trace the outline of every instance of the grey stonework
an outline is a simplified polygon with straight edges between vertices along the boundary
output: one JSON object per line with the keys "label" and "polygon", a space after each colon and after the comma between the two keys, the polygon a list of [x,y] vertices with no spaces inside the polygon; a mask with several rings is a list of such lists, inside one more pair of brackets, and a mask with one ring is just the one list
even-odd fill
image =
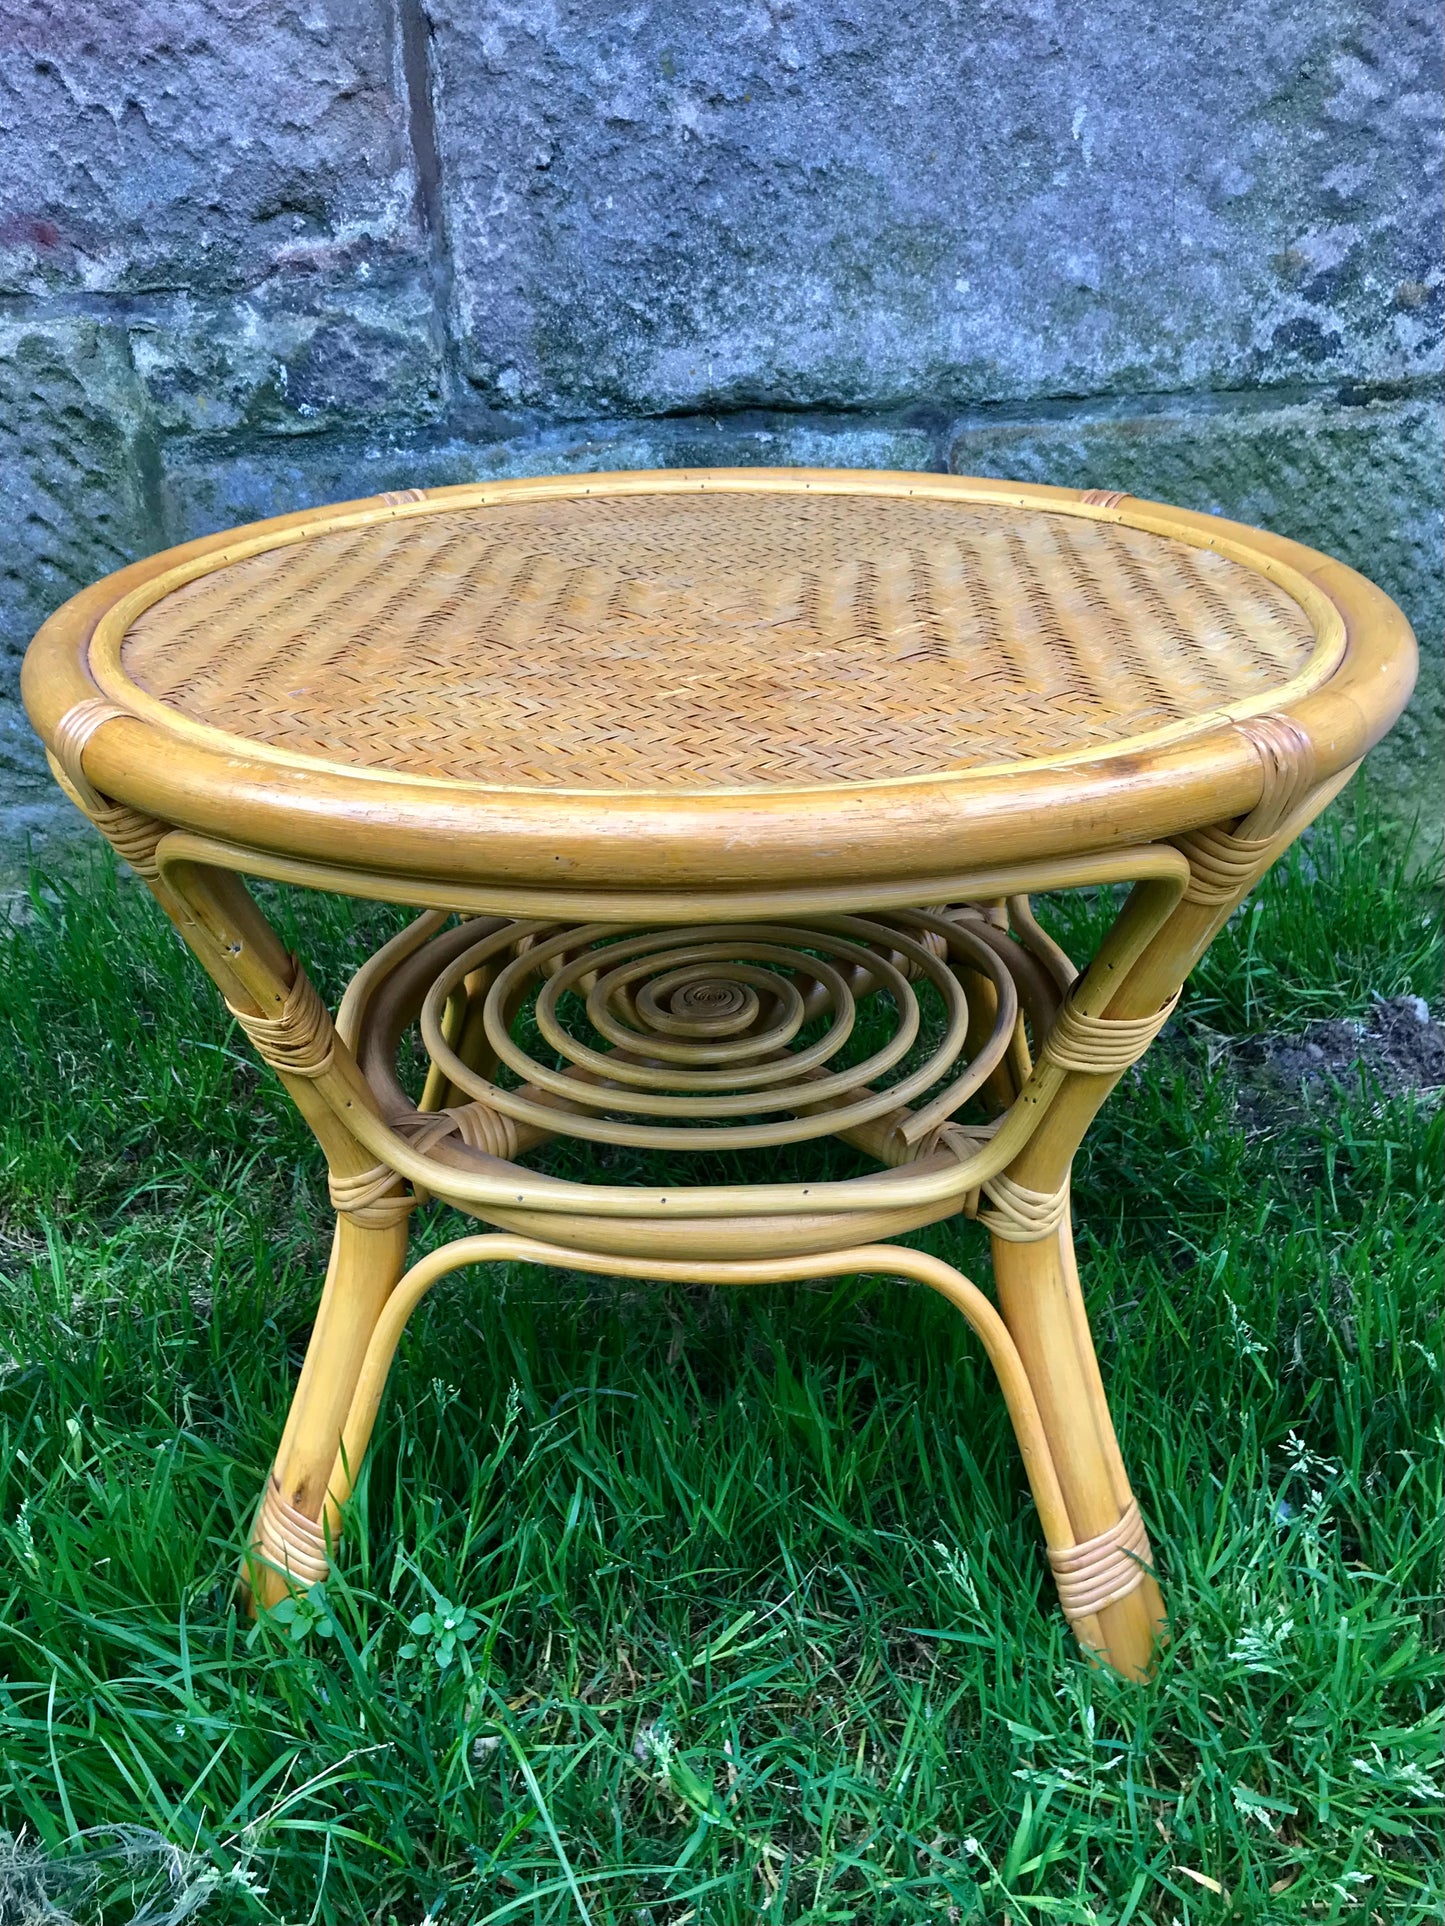
{"label": "grey stonework", "polygon": [[0,103],[6,135],[6,222],[0,246],[0,287],[32,293],[189,294],[198,298],[240,296],[281,278],[345,284],[362,272],[427,259],[416,203],[415,165],[392,9],[387,0],[307,0],[305,5],[235,5],[223,0],[5,0],[0,45]]}
{"label": "grey stonework", "polygon": [[1007,0],[988,6],[951,0],[815,0],[814,5],[730,5],[698,0],[610,9],[589,0],[440,0],[433,6],[437,143],[464,373],[502,398],[579,414],[761,404],[872,407],[928,395],[953,400],[1214,388],[1337,377],[1376,381],[1428,370],[1438,336],[1438,206],[1422,194],[1422,165],[1439,134],[1437,10],[1413,0],[1297,0],[1282,7],[1200,0],[1159,8],[1134,0]]}
{"label": "grey stonework", "polygon": [[86,584],[157,545],[156,449],[143,445],[144,403],[132,369],[124,329],[77,320],[38,324],[0,325],[0,500],[6,528],[0,567],[0,798],[13,834],[71,818],[69,808],[61,803],[17,698],[18,664],[27,636],[57,604]]}
{"label": "grey stonework", "polygon": [[222,0],[0,0],[0,479],[9,513],[0,580],[0,809],[10,842],[66,821],[13,697],[18,652],[50,607],[122,560],[236,521],[401,485],[585,468],[761,463],[948,469],[1123,489],[1258,522],[1341,555],[1396,595],[1418,628],[1429,662],[1410,721],[1377,761],[1399,809],[1439,812],[1442,450],[1438,32],[1434,9],[1410,0],[1240,0],[1161,11],[1138,0],[1101,0],[1084,30],[1066,1],[658,0],[621,10],[553,0],[310,0],[306,7],[235,7]]}

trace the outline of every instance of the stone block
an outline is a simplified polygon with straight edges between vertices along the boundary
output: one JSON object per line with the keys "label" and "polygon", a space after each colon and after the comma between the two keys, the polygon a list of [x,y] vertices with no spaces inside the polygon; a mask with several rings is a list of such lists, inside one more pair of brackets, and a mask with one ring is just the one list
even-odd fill
{"label": "stone block", "polygon": [[920,470],[942,468],[948,423],[919,410],[918,416],[867,420],[758,413],[709,419],[506,425],[489,436],[378,434],[362,439],[327,436],[285,442],[249,440],[223,449],[206,440],[170,444],[161,485],[167,542],[174,543],[241,523],[316,505],[414,486],[428,487],[543,474],[672,467],[825,466]]}
{"label": "stone block", "polygon": [[156,464],[145,435],[143,402],[122,330],[86,321],[63,321],[47,325],[0,323],[0,491],[9,507],[6,545],[0,559],[0,801],[48,810],[56,793],[17,698],[20,657],[34,630],[57,605],[88,583],[159,545],[159,529],[148,479]]}
{"label": "stone block", "polygon": [[1241,388],[1265,382],[1399,379],[1437,366],[1440,340],[1438,18],[1424,0],[1331,0],[1283,9],[1195,0],[1164,11],[1136,0],[1100,0],[1084,21],[1068,0],[1009,0],[986,8],[929,0],[873,10],[850,0],[746,8],[721,0],[602,10],[582,0],[422,0],[430,21],[441,194],[452,253],[462,368],[485,398],[579,416],[777,406],[891,408],[925,396],[947,401]]}
{"label": "stone block", "polygon": [[391,0],[311,0],[301,7],[233,6],[222,0],[9,0],[0,59],[0,125],[6,129],[0,228],[0,289],[7,291],[229,291],[256,287],[275,276],[298,281],[347,275],[367,261],[378,271],[425,253],[416,210],[416,183]]}
{"label": "stone block", "polygon": [[159,434],[229,436],[247,432],[279,438],[342,429],[381,433],[390,421],[419,426],[438,415],[443,399],[442,354],[429,287],[424,277],[398,274],[379,284],[366,277],[268,287],[215,304],[179,295],[128,319],[134,359]]}

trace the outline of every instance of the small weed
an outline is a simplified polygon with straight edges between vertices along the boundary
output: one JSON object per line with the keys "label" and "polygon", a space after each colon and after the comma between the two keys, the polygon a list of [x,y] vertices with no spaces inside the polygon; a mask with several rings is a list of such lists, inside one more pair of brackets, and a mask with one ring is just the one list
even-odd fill
{"label": "small weed", "polygon": [[[311,1638],[329,1639],[335,1636],[336,1628],[326,1597],[324,1586],[316,1583],[306,1593],[288,1595],[277,1602],[266,1615],[266,1623],[275,1627],[294,1644],[301,1645]],[[259,1624],[248,1638],[248,1644],[254,1644],[261,1631]]]}
{"label": "small weed", "polygon": [[460,1660],[465,1673],[470,1677],[471,1669],[467,1647],[482,1628],[482,1620],[465,1607],[450,1602],[436,1594],[432,1608],[416,1615],[408,1623],[409,1640],[398,1648],[398,1659],[421,1658],[443,1673],[456,1661]]}

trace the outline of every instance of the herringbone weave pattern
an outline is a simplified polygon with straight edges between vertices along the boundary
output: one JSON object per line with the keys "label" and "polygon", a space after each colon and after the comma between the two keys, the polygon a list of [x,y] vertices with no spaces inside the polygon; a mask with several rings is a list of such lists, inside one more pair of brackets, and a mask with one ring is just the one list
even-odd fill
{"label": "herringbone weave pattern", "polygon": [[326,533],[219,569],[172,593],[137,619],[124,644],[124,667],[139,686],[195,721],[311,759],[436,777],[538,787],[743,786],[900,777],[1094,748],[1269,694],[1303,666],[1314,638],[1302,609],[1264,578],[1213,553],[1125,527],[1056,514],[948,501],[760,492],[585,497],[446,509],[409,519]]}

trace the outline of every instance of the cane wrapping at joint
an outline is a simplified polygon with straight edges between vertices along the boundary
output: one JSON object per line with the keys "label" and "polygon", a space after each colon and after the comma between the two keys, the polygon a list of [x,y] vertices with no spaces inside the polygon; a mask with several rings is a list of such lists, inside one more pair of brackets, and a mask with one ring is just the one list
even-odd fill
{"label": "cane wrapping at joint", "polygon": [[334,1026],[328,1011],[297,958],[291,957],[296,974],[278,1015],[271,1017],[240,1011],[228,1002],[227,1007],[250,1038],[261,1058],[278,1073],[312,1079],[322,1076],[332,1065],[336,1042]]}
{"label": "cane wrapping at joint", "polygon": [[141,877],[152,880],[159,876],[157,853],[160,842],[170,832],[168,826],[151,817],[121,805],[102,802],[102,806],[90,812],[91,820],[129,866]]}
{"label": "cane wrapping at joint", "polygon": [[1236,834],[1247,840],[1271,840],[1302,802],[1315,783],[1316,761],[1312,739],[1291,717],[1267,713],[1235,724],[1236,730],[1251,744],[1261,763],[1263,779],[1260,799],[1251,813],[1236,825]]}
{"label": "cane wrapping at joint", "polygon": [[1020,1184],[1004,1172],[983,1181],[981,1188],[993,1208],[978,1212],[978,1219],[996,1238],[1013,1243],[1038,1242],[1054,1234],[1068,1216],[1071,1190],[1068,1178],[1055,1192],[1041,1192]]}
{"label": "cane wrapping at joint", "polygon": [[400,1180],[396,1173],[384,1165],[377,1165],[366,1171],[348,1177],[332,1172],[328,1174],[328,1189],[333,1208],[363,1228],[384,1229],[406,1220],[415,1205],[415,1199],[400,1187]]}
{"label": "cane wrapping at joint", "polygon": [[1269,839],[1244,838],[1215,826],[1181,835],[1173,840],[1190,864],[1190,878],[1184,893],[1184,901],[1215,908],[1244,895],[1266,868],[1271,844]]}
{"label": "cane wrapping at joint", "polygon": [[84,751],[91,738],[106,722],[123,716],[127,712],[107,698],[97,695],[75,703],[61,718],[54,732],[54,753],[69,783],[89,814],[109,803],[93,786],[86,775],[83,764]]}
{"label": "cane wrapping at joint", "polygon": [[1152,1553],[1137,1501],[1132,1497],[1120,1520],[1107,1531],[1071,1547],[1047,1551],[1063,1611],[1074,1624],[1135,1591],[1153,1565]]}
{"label": "cane wrapping at joint", "polygon": [[1253,810],[1231,827],[1216,824],[1176,836],[1173,841],[1189,861],[1191,873],[1184,900],[1214,909],[1245,894],[1268,866],[1275,837],[1308,795],[1316,779],[1316,760],[1312,739],[1288,716],[1266,714],[1236,723],[1236,731],[1251,745],[1261,765],[1261,794]]}
{"label": "cane wrapping at joint", "polygon": [[515,1121],[480,1101],[473,1101],[405,1121],[406,1132],[416,1150],[425,1154],[448,1137],[457,1136],[469,1148],[481,1153],[511,1161],[518,1155],[519,1143]]}
{"label": "cane wrapping at joint", "polygon": [[1042,1056],[1060,1069],[1095,1075],[1119,1075],[1143,1055],[1170,1017],[1181,994],[1177,990],[1161,1009],[1144,1017],[1125,1019],[1088,1016],[1079,1011],[1071,995],[1065,998],[1043,1045]]}
{"label": "cane wrapping at joint", "polygon": [[325,1582],[330,1570],[325,1531],[321,1523],[308,1518],[284,1498],[273,1473],[269,1478],[255,1529],[254,1548],[266,1561],[308,1584]]}
{"label": "cane wrapping at joint", "polygon": [[85,699],[68,710],[57,725],[50,762],[60,782],[71,799],[137,874],[149,879],[157,877],[156,851],[169,826],[142,812],[116,802],[96,789],[84,771],[84,750],[102,724],[128,713],[106,698],[97,696]]}

